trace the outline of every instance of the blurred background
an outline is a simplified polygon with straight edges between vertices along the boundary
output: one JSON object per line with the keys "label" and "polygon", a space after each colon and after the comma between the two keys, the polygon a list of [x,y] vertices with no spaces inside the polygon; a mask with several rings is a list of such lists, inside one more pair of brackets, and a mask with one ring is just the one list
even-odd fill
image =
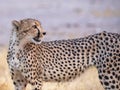
{"label": "blurred background", "polygon": [[[119,33],[120,33],[120,0],[0,0],[0,90],[13,90],[13,85],[11,80],[7,63],[6,58],[7,51],[10,33],[12,28],[11,23],[12,20],[20,20],[26,18],[32,18],[37,19],[41,22],[44,29],[46,30],[47,34],[45,38],[46,41],[62,39],[69,39],[83,37],[92,34],[98,33],[104,31]],[[98,78],[97,70],[94,68],[89,70],[78,79],[74,82],[66,84],[46,84],[43,88],[43,90],[104,90],[101,85]],[[28,90],[30,90],[28,85]]]}
{"label": "blurred background", "polygon": [[0,46],[3,46],[8,45],[9,37],[11,29],[11,21],[14,20],[18,20],[26,18],[34,18],[39,20],[40,21],[41,21],[43,28],[47,31],[47,35],[45,39],[45,40],[49,41],[48,40],[62,39],[75,38],[82,37],[87,35],[97,33],[103,31],[115,32],[120,33],[120,0],[0,0]]}

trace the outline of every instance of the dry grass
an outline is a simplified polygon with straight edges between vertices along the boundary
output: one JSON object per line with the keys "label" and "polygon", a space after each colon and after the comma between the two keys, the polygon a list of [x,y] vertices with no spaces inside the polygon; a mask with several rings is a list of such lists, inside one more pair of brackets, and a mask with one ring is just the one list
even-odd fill
{"label": "dry grass", "polygon": [[[43,88],[43,90],[104,90],[101,85],[98,78],[98,74],[96,68],[92,67],[90,69],[86,70],[84,74],[81,75],[81,77],[77,78],[73,81],[64,83],[44,83]],[[8,50],[4,49],[1,49],[0,52],[0,90],[14,90],[13,87],[12,80],[10,78],[9,72],[6,60],[6,51]],[[31,86],[30,88],[30,85],[28,85],[27,90],[30,90]]]}
{"label": "dry grass", "polygon": [[0,90],[15,90],[13,89],[12,80],[11,81],[10,77],[8,69],[8,66],[6,60],[6,56],[7,52],[6,54],[6,49],[1,49],[0,47]]}

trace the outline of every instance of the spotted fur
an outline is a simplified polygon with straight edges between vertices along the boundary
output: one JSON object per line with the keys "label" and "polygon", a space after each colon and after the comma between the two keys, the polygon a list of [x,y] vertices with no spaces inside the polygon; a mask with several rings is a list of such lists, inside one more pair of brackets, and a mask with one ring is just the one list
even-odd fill
{"label": "spotted fur", "polygon": [[18,22],[19,21],[14,21],[12,22],[14,27],[12,31],[8,53],[8,57],[7,58],[11,74],[12,79],[15,86],[15,90],[24,90],[27,84],[29,83],[33,86],[33,90],[42,90],[42,83],[43,81],[48,82],[63,82],[67,81],[72,80],[77,77],[82,73],[88,68],[91,66],[95,66],[98,70],[99,78],[105,90],[120,90],[120,34],[114,33],[110,33],[104,32],[82,38],[65,40],[50,41],[48,42],[41,41],[44,35],[46,34],[42,28],[40,22],[36,20],[32,19],[25,19]]}

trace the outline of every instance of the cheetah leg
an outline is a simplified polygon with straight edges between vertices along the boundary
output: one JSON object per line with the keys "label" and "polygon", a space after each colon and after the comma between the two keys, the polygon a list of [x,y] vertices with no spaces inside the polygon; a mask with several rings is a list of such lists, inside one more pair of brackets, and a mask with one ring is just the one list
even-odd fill
{"label": "cheetah leg", "polygon": [[[33,69],[27,73],[23,74],[25,73],[22,74],[27,80],[30,85],[31,83],[32,89],[33,90],[42,90],[42,80],[41,71],[37,72],[37,71]],[[27,70],[26,68],[25,72]]]}
{"label": "cheetah leg", "polygon": [[35,79],[35,81],[31,83],[32,87],[32,90],[42,90],[42,81],[37,79]]}
{"label": "cheetah leg", "polygon": [[25,90],[26,88],[27,82],[24,77],[23,77],[19,71],[14,70],[11,76],[13,81],[14,87],[15,85],[15,90]]}

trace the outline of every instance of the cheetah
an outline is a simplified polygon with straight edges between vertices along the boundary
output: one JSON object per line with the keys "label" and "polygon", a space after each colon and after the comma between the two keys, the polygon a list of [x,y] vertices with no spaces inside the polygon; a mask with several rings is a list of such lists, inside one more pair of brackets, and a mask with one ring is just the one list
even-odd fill
{"label": "cheetah", "polygon": [[29,19],[25,19],[18,21],[14,20],[12,23],[13,27],[10,39],[10,42],[8,51],[7,60],[9,67],[11,75],[11,77],[15,86],[15,90],[25,90],[26,86],[28,83],[32,85],[33,86],[33,90],[42,90],[42,85],[43,81],[46,82],[66,82],[72,80],[81,75],[85,70],[91,66],[95,66],[96,67],[98,71],[99,79],[105,90],[120,90],[120,34],[107,32],[106,31],[92,35],[82,38],[71,39],[65,40],[46,41],[42,41],[46,33],[42,27],[40,22],[39,21],[34,19],[28,18]]}

